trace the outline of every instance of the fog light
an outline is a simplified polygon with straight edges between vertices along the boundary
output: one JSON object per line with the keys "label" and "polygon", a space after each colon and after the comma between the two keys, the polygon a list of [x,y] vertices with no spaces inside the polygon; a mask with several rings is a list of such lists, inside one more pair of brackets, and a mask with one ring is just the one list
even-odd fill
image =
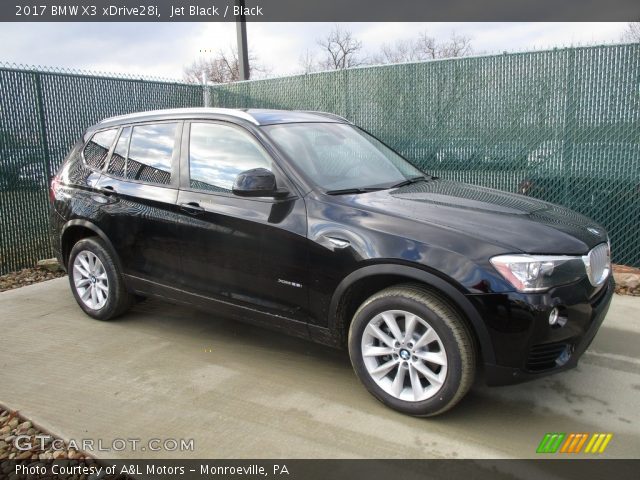
{"label": "fog light", "polygon": [[551,311],[549,315],[549,323],[551,327],[560,328],[565,326],[568,320],[566,316],[562,316],[558,308],[554,307]]}

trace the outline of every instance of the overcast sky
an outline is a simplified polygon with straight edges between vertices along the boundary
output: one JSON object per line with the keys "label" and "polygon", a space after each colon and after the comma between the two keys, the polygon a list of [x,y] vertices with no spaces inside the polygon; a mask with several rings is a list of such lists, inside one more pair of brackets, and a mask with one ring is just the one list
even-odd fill
{"label": "overcast sky", "polygon": [[[235,23],[204,23],[0,23],[0,62],[12,62],[24,64],[85,69],[107,72],[160,76],[181,79],[184,66],[204,55],[201,51],[228,48],[235,43]],[[426,31],[432,36],[441,39],[448,37],[452,31],[471,37],[474,51],[480,53],[496,53],[567,46],[619,42],[626,24],[622,23],[345,23],[340,26],[350,29],[363,44],[366,55],[376,52],[383,43],[391,43],[397,40],[415,38],[419,32]],[[262,64],[270,69],[272,75],[284,75],[298,72],[300,55],[307,49],[314,50],[317,40],[331,30],[333,24],[315,23],[248,23],[249,47]]]}

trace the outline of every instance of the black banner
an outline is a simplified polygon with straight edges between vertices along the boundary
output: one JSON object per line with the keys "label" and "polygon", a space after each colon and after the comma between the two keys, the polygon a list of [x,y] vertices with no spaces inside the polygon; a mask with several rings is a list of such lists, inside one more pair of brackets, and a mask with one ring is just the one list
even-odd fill
{"label": "black banner", "polygon": [[15,461],[5,460],[0,463],[0,479],[9,478],[16,480],[90,478],[94,480],[125,480],[129,479],[160,480],[179,478],[187,480],[199,480],[217,478],[241,478],[245,480],[255,480],[267,478],[295,480],[352,480],[365,478],[369,480],[398,480],[437,479],[448,480],[462,478],[466,480],[561,479],[577,480],[606,479],[622,480],[636,479],[640,466],[640,460],[598,460],[592,459],[542,460],[292,460],[281,459],[277,460],[111,460],[91,461]]}
{"label": "black banner", "polygon": [[367,21],[430,22],[439,21],[631,21],[640,20],[640,2],[636,0],[412,0],[331,0],[312,1],[292,0],[246,0],[244,11],[240,12],[236,0],[90,0],[86,1],[70,0],[16,0],[0,2],[0,22],[170,22],[235,21],[238,14],[244,13],[247,21],[270,22],[334,22]]}

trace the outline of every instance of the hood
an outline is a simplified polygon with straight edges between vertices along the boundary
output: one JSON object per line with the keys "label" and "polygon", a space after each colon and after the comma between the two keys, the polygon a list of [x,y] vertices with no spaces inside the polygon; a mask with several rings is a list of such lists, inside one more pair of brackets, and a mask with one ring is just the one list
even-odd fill
{"label": "hood", "polygon": [[526,196],[445,180],[434,180],[413,184],[397,189],[385,190],[349,197],[358,208],[373,209],[392,215],[450,228],[502,246],[514,252],[546,254],[585,254],[596,245],[607,240],[606,231],[590,219],[571,210]]}

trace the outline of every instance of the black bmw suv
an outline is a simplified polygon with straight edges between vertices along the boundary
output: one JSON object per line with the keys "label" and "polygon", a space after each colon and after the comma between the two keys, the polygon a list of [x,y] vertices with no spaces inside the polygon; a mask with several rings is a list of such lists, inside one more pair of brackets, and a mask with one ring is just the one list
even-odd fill
{"label": "black bmw suv", "polygon": [[514,383],[573,367],[594,337],[607,312],[613,290],[607,232],[599,225],[572,211],[531,198],[435,178],[421,171],[372,135],[331,113],[199,108],[145,112],[107,119],[88,129],[70,153],[51,184],[51,241],[61,263],[67,268],[72,291],[80,307],[91,317],[108,321],[122,314],[136,301],[150,296],[195,306],[336,347],[347,347],[357,376],[375,397],[399,411],[420,416],[437,415],[454,406],[465,394],[479,372],[490,385]]}

